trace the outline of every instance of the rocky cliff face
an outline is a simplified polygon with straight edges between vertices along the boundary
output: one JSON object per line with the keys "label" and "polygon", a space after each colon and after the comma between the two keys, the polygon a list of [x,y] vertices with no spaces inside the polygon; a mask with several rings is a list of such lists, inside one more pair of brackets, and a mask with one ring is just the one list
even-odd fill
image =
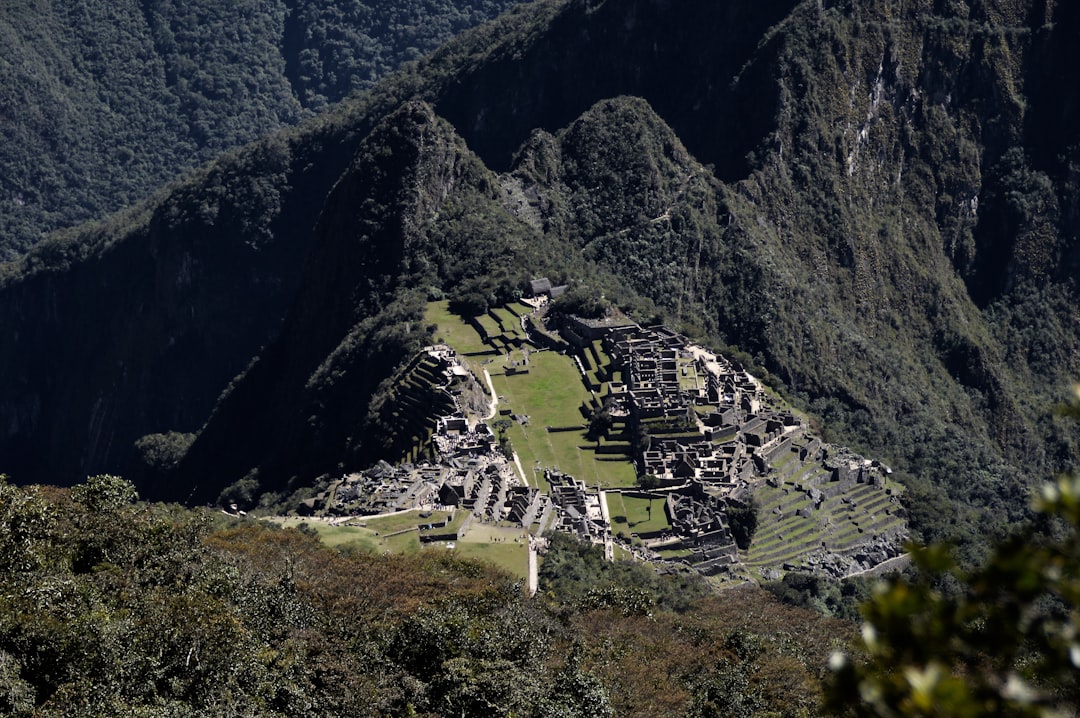
{"label": "rocky cliff face", "polygon": [[[1016,512],[1027,480],[1077,459],[1076,439],[1047,417],[1069,379],[1080,375],[1080,327],[1076,307],[1078,156],[1074,38],[1080,28],[1077,10],[1051,2],[743,2],[548,2],[465,38],[326,123],[292,137],[282,169],[192,183],[123,235],[86,250],[93,233],[72,240],[66,252],[44,250],[3,285],[5,321],[21,337],[6,356],[0,396],[6,452],[28,479],[43,465],[65,474],[110,468],[123,452],[100,453],[103,435],[122,448],[140,435],[134,428],[192,430],[216,390],[266,341],[269,347],[225,396],[173,479],[181,496],[197,474],[215,488],[253,472],[272,485],[372,454],[366,404],[405,347],[422,339],[417,307],[430,293],[508,287],[528,273],[559,273],[640,298],[691,331],[753,354],[841,436],[949,488],[956,500]],[[227,367],[205,349],[194,362],[168,346],[167,322],[190,316],[167,290],[185,275],[205,308],[243,294],[242,312],[221,306],[221,329],[242,326],[244,341],[216,337],[212,322],[191,327],[190,341],[231,347]],[[138,334],[119,342],[83,335],[64,353],[71,326],[113,322],[151,296],[161,296],[151,341]],[[107,308],[91,313],[77,301],[104,275],[123,278]],[[185,250],[198,227],[227,236],[225,260]],[[75,355],[101,366],[77,403],[66,398]],[[199,225],[203,204],[218,196],[224,209],[243,187],[248,220],[231,223],[220,208]],[[142,420],[151,386],[183,421]],[[183,205],[188,230],[162,231],[166,207]],[[79,447],[60,463],[44,459],[70,436]],[[216,277],[245,278],[229,286],[194,280],[213,265]],[[258,274],[267,248],[279,246],[270,274]],[[175,370],[184,364],[217,372],[205,380]],[[125,376],[143,377],[125,394],[108,391]],[[303,274],[300,269],[316,214],[320,215]],[[353,161],[331,194],[329,180]],[[243,167],[258,149],[231,160]],[[271,342],[286,306],[290,316]]]}

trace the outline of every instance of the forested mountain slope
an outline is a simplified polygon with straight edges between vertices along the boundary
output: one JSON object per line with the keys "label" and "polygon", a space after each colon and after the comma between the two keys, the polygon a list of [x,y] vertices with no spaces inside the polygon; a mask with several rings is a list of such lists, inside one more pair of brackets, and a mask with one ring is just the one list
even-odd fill
{"label": "forested mountain slope", "polygon": [[331,548],[302,532],[204,510],[132,502],[132,487],[115,477],[96,477],[71,491],[40,487],[17,488],[0,479],[0,521],[11,529],[0,534],[0,711],[8,717],[194,716],[219,715],[320,718],[331,716],[618,716],[630,718],[708,715],[730,710],[749,715],[816,715],[827,656],[854,633],[851,624],[780,604],[762,589],[746,588],[708,597],[702,584],[659,574],[640,564],[606,562],[601,551],[562,535],[553,540],[541,576],[542,592],[534,601],[522,595],[521,583],[498,569],[439,549],[392,556],[367,553],[357,547]]}
{"label": "forested mountain slope", "polygon": [[[177,189],[112,222],[49,241],[8,272],[0,287],[2,320],[17,339],[0,348],[0,450],[17,480],[60,480],[127,465],[135,439],[155,431],[196,432],[221,388],[255,355],[260,357],[233,385],[187,453],[188,437],[159,437],[142,447],[158,466],[177,467],[156,489],[173,496],[211,497],[216,489],[249,474],[270,489],[375,453],[379,438],[366,431],[367,405],[397,357],[424,339],[417,308],[426,295],[509,292],[531,273],[578,280],[643,311],[657,312],[712,343],[738,346],[765,365],[796,400],[824,418],[826,431],[905,469],[916,529],[973,533],[1022,516],[1028,482],[1077,459],[1077,441],[1049,413],[1080,369],[1080,323],[1077,312],[1078,165],[1076,48],[1080,9],[1048,1],[742,3],[568,0],[536,3],[457,41],[369,94],[299,129],[233,154]],[[99,331],[115,324],[123,341]]]}
{"label": "forested mountain slope", "polygon": [[366,89],[405,62],[418,59],[458,32],[492,18],[515,3],[511,0],[413,2],[398,0],[291,0],[220,2],[214,0],[86,2],[73,0],[11,1],[0,7],[0,198],[0,260],[9,259],[36,243],[44,233],[98,217],[144,197],[180,173],[305,116],[357,90]]}

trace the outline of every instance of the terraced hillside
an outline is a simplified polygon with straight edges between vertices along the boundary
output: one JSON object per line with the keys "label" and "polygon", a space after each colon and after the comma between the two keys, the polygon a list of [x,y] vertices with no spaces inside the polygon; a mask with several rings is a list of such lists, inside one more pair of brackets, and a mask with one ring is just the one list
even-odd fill
{"label": "terraced hillside", "polygon": [[378,414],[378,420],[388,457],[403,457],[408,460],[417,460],[428,447],[440,417],[457,414],[480,413],[487,402],[485,391],[471,374],[454,371],[450,362],[436,351],[418,352],[409,363],[392,377],[381,400],[372,410]]}
{"label": "terraced hillside", "polygon": [[[610,330],[611,320],[592,322],[515,303],[465,321],[449,312],[445,303],[431,303],[427,312],[438,340],[453,344],[475,375],[483,374],[496,396],[491,413],[501,441],[511,449],[528,483],[552,494],[574,494],[579,500],[561,524],[589,539],[646,560],[677,567],[686,566],[720,581],[774,579],[787,569],[845,576],[897,556],[908,527],[888,467],[821,441],[807,431],[804,422],[742,369],[663,328],[646,330],[624,323]],[[582,491],[600,491],[603,517],[586,520]],[[547,481],[561,475],[559,493]]]}
{"label": "terraced hillside", "polygon": [[[393,376],[376,407],[380,423],[398,443],[387,445],[386,462],[321,483],[318,494],[301,502],[296,511],[331,521],[315,527],[335,541],[355,540],[368,549],[406,553],[432,541],[450,547],[473,535],[476,527],[514,532],[514,543],[526,545],[549,531],[563,531],[604,546],[607,559],[632,557],[671,571],[694,571],[720,584],[775,580],[787,570],[841,577],[868,570],[898,556],[907,533],[906,517],[888,467],[827,443],[808,432],[805,422],[741,367],[662,326],[642,329],[618,314],[591,320],[565,313],[565,305],[543,299],[509,303],[468,319],[452,314],[446,301],[428,303],[425,317],[437,343],[418,352]],[[382,533],[377,542],[370,526],[393,517]],[[432,522],[402,518],[416,513]],[[486,534],[489,545],[506,539]]]}
{"label": "terraced hillside", "polygon": [[[891,483],[885,488],[866,483],[829,497],[824,491],[816,499],[814,493],[830,476],[817,465],[795,461],[788,464],[797,466],[797,474],[787,479],[767,481],[756,487],[755,496],[759,503],[758,529],[751,547],[743,555],[744,564],[763,578],[775,577],[777,569],[816,569],[842,576],[860,569],[851,561],[860,557],[867,562],[877,540],[891,542],[906,532],[904,516],[895,499],[898,489]],[[890,557],[883,552],[875,563]]]}

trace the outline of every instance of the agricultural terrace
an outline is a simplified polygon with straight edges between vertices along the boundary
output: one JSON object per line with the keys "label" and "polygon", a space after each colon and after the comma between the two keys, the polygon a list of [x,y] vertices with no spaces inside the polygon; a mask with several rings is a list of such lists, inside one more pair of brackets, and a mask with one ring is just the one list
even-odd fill
{"label": "agricultural terrace", "polygon": [[477,331],[458,316],[449,312],[448,304],[446,300],[428,303],[425,315],[425,323],[437,325],[435,342],[448,344],[463,356],[484,355],[493,353],[493,348],[485,343]]}
{"label": "agricultural terrace", "polygon": [[[544,487],[543,468],[553,467],[582,480],[591,486],[614,487],[633,487],[636,481],[636,471],[629,453],[629,445],[615,434],[608,440],[592,441],[586,437],[588,414],[597,401],[586,387],[573,357],[546,350],[538,350],[525,338],[519,319],[529,308],[515,303],[472,320],[465,320],[448,312],[446,301],[428,304],[426,320],[437,325],[436,341],[443,341],[467,357],[475,373],[487,368],[498,396],[498,418],[528,417],[526,424],[511,420],[506,435],[519,458],[531,485]],[[583,354],[583,364],[593,380],[598,363],[606,366],[610,361],[596,346]],[[606,385],[600,384],[599,396],[606,392]]]}

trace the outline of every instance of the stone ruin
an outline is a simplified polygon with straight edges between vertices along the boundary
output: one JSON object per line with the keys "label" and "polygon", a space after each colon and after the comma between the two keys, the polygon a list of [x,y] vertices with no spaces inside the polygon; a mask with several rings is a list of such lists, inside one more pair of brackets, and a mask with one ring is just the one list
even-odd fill
{"label": "stone ruin", "polygon": [[[759,382],[742,367],[698,346],[665,327],[640,328],[622,321],[615,326],[578,322],[573,336],[587,342],[599,339],[623,381],[609,383],[611,415],[645,430],[649,439],[637,458],[638,472],[658,477],[657,494],[670,521],[670,530],[640,537],[645,547],[625,547],[659,564],[688,565],[705,575],[744,579],[751,568],[767,579],[781,569],[842,576],[866,570],[900,554],[906,534],[905,514],[888,480],[889,468],[809,435],[800,417],[771,399]],[[549,526],[610,547],[614,538],[598,491],[554,468],[544,470],[550,493],[526,486],[499,450],[493,431],[485,422],[468,422],[460,389],[477,383],[450,347],[427,347],[418,366],[446,397],[453,410],[433,419],[434,461],[396,466],[381,462],[366,471],[343,476],[324,498],[326,514],[371,514],[416,507],[466,509],[475,520],[514,523],[539,536]],[[758,531],[749,551],[738,550],[727,522],[727,506],[747,503],[758,502]],[[475,386],[469,395],[470,410],[484,403]],[[667,550],[680,558],[664,561],[657,552]]]}

